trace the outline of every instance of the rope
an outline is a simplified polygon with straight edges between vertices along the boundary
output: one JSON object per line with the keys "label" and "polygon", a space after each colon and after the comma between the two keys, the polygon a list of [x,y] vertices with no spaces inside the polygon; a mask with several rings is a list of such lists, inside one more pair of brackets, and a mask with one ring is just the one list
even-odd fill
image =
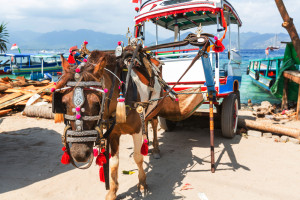
{"label": "rope", "polygon": [[50,104],[46,104],[48,105],[42,105],[38,106],[36,105],[26,106],[24,112],[26,116],[31,117],[37,117],[41,118],[54,119],[54,113],[52,113],[52,105]]}

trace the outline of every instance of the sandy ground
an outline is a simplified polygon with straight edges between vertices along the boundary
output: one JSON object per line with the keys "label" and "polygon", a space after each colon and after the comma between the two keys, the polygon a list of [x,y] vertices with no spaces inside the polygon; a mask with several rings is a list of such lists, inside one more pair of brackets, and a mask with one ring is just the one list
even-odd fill
{"label": "sandy ground", "polygon": [[[175,132],[169,132],[159,131],[159,139],[162,158],[158,160],[153,159],[150,153],[145,159],[144,167],[147,173],[147,180],[149,187],[149,194],[143,198],[138,195],[136,186],[138,182],[137,173],[130,175],[122,175],[121,170],[136,170],[137,168],[132,157],[132,150],[133,144],[131,136],[122,136],[121,140],[118,199],[144,199],[163,200],[184,199],[199,200],[198,193],[205,193],[209,200],[253,200],[300,199],[299,191],[300,185],[300,145],[289,143],[276,143],[271,139],[250,137],[246,138],[237,136],[232,140],[225,139],[220,136],[220,131],[216,131],[215,149],[216,153],[216,165],[217,169],[214,175],[210,171],[209,129],[194,128],[190,125],[185,125],[177,128]],[[28,118],[18,115],[0,118],[0,200],[7,200],[21,199],[25,200],[56,199],[71,200],[94,199],[104,199],[106,193],[104,184],[99,182],[98,167],[94,163],[89,170],[74,169],[71,165],[65,166],[60,163],[62,153],[61,134],[64,127],[63,124],[56,125],[52,120]],[[190,184],[188,191],[180,189],[186,184]],[[201,124],[202,120],[195,123]]]}

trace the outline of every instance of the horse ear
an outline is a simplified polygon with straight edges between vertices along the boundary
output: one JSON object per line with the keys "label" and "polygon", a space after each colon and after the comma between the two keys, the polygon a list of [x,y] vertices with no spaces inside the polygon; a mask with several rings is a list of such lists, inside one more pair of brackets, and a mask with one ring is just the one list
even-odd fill
{"label": "horse ear", "polygon": [[97,65],[95,66],[93,74],[95,75],[98,74],[101,76],[103,75],[103,72],[105,67],[107,63],[107,61],[105,57],[101,57]]}
{"label": "horse ear", "polygon": [[61,55],[62,67],[64,71],[68,71],[70,67],[69,63],[67,61],[63,56],[64,55]]}

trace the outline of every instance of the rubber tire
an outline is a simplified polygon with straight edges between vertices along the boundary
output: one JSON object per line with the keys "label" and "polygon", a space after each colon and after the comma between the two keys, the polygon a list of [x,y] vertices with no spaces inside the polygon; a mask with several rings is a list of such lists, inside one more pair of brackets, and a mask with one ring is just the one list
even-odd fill
{"label": "rubber tire", "polygon": [[240,96],[240,91],[238,90],[234,92],[236,94],[238,101],[238,109],[241,109],[241,105]]}
{"label": "rubber tire", "polygon": [[[230,95],[226,97],[223,101],[222,106],[221,123],[222,135],[227,138],[234,138],[236,134],[237,130],[238,116],[238,101],[237,97],[235,93],[231,93]],[[235,114],[235,120],[234,117],[234,112]]]}
{"label": "rubber tire", "polygon": [[158,117],[158,122],[161,128],[168,132],[171,131],[173,131],[176,127],[176,122],[171,121],[166,119],[162,117]]}
{"label": "rubber tire", "polygon": [[259,80],[259,71],[256,71],[255,74],[255,80]]}

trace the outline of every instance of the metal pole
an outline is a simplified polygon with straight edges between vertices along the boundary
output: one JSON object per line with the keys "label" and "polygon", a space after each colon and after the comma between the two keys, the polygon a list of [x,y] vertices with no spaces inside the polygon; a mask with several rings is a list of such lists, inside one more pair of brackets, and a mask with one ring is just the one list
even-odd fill
{"label": "metal pole", "polygon": [[229,24],[228,22],[229,26],[229,51],[228,49],[229,56],[229,60],[231,60],[231,47],[232,49],[231,44],[231,25],[230,14],[228,14],[228,20]]}
{"label": "metal pole", "polygon": [[43,73],[44,61],[42,57],[42,61],[41,72],[43,76]]}
{"label": "metal pole", "polygon": [[240,53],[240,26],[238,24],[238,49]]}
{"label": "metal pole", "polygon": [[211,172],[214,173],[215,173],[215,166],[214,149],[214,121],[213,104],[213,92],[210,92],[209,95],[209,108],[210,124],[210,141],[211,157]]}
{"label": "metal pole", "polygon": [[156,45],[158,45],[158,30],[157,19],[156,22]]}

